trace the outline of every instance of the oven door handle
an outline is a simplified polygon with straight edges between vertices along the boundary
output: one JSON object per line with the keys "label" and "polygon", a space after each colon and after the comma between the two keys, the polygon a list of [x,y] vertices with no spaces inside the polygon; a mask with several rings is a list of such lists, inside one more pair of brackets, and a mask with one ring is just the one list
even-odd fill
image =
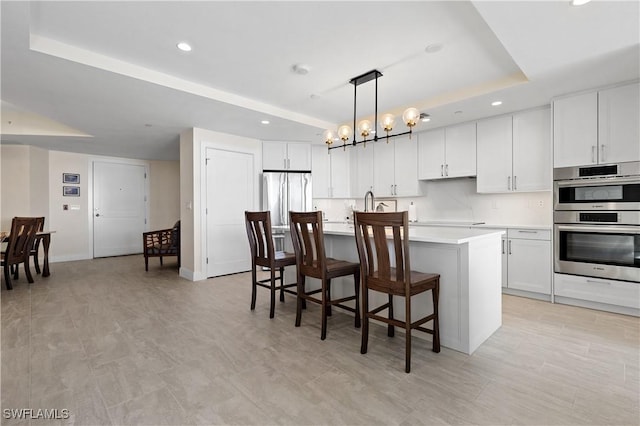
{"label": "oven door handle", "polygon": [[612,185],[628,183],[632,183],[636,184],[640,183],[640,180],[638,176],[617,176],[613,177],[605,177],[583,178],[577,178],[573,180],[564,180],[554,181],[558,188],[565,187],[599,186]]}
{"label": "oven door handle", "polygon": [[603,233],[621,233],[640,234],[640,226],[630,226],[608,225],[556,225],[557,231],[575,231],[580,232]]}

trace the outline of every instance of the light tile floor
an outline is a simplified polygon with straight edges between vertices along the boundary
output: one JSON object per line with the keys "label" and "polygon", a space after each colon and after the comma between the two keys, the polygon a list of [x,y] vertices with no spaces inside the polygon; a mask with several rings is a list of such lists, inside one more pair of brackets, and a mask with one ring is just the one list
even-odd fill
{"label": "light tile floor", "polygon": [[301,328],[294,328],[295,298],[287,294],[285,303],[278,302],[275,319],[268,319],[268,290],[258,289],[257,310],[250,312],[250,275],[240,274],[194,283],[179,278],[170,260],[162,268],[153,263],[145,274],[142,256],[124,257],[52,264],[52,276],[29,285],[24,278],[14,283],[14,291],[1,290],[1,372],[2,408],[69,409],[70,418],[56,421],[2,419],[3,424],[155,425],[160,424],[373,424],[396,425],[445,424],[593,424],[640,425],[640,319],[510,296],[503,297],[503,326],[471,356],[443,348],[440,354],[431,353],[429,340],[414,339],[412,373],[404,374],[404,340],[401,334],[390,340],[381,326],[372,326],[368,355],[359,354],[360,330],[353,328],[353,318],[336,310],[329,323],[327,340],[321,342],[319,309],[312,305],[304,314]]}

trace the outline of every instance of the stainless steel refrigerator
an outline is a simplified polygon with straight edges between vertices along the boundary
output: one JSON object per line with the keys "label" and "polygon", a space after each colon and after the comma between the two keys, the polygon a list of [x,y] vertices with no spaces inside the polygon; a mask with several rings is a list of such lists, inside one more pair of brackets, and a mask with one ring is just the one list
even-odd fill
{"label": "stainless steel refrigerator", "polygon": [[263,210],[269,210],[271,214],[271,219],[275,242],[276,250],[283,250],[284,236],[284,231],[289,225],[289,211],[312,211],[312,181],[310,172],[292,172],[278,171],[276,172],[263,172],[262,185],[262,206]]}

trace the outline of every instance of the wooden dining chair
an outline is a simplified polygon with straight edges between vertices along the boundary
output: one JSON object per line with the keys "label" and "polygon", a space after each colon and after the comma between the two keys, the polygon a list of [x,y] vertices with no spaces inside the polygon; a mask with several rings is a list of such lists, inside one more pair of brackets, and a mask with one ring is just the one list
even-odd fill
{"label": "wooden dining chair", "polygon": [[[251,310],[255,310],[257,285],[270,290],[270,318],[274,317],[276,291],[280,291],[280,301],[284,302],[284,292],[296,295],[297,291],[288,290],[293,287],[297,287],[297,283],[284,284],[284,267],[291,266],[296,264],[295,254],[282,251],[275,251],[271,224],[270,211],[253,212],[245,211],[245,221],[247,234],[251,251],[252,265],[252,285]],[[267,267],[270,271],[270,275],[268,279],[257,280],[257,271],[258,267]],[[276,271],[280,273],[276,277]],[[276,286],[276,281],[280,282]]]}
{"label": "wooden dining chair", "polygon": [[[394,337],[394,326],[404,327],[406,333],[405,372],[410,373],[411,353],[411,330],[416,329],[433,335],[432,350],[440,353],[440,344],[438,310],[439,288],[440,274],[416,272],[411,270],[408,236],[408,211],[402,212],[376,213],[356,212],[354,219],[357,249],[359,254],[362,279],[363,319],[361,353],[366,354],[368,343],[369,319],[374,319],[388,324],[388,337]],[[412,322],[411,297],[429,290],[432,292],[433,313]],[[393,303],[393,296],[400,296],[405,298],[405,320],[401,321],[394,318]],[[387,294],[388,298],[387,302],[375,308],[369,308],[369,290]],[[434,321],[431,330],[422,325],[429,321]],[[389,312],[387,317],[378,314],[385,309]],[[395,260],[395,268],[391,263]]]}
{"label": "wooden dining chair", "polygon": [[11,268],[15,266],[14,278],[18,280],[18,267],[20,263],[24,264],[25,274],[29,283],[33,283],[34,281],[30,271],[29,264],[30,247],[32,246],[38,227],[38,218],[26,217],[14,217],[12,220],[11,230],[7,240],[7,247],[0,255],[0,261],[2,265],[4,273],[5,283],[7,290],[13,290]]}
{"label": "wooden dining chair", "polygon": [[[39,249],[42,238],[40,238],[36,235],[34,238],[33,244],[30,247],[30,251],[29,255],[33,260],[34,267],[37,274],[41,274],[41,269],[40,269],[38,253],[39,253]],[[44,229],[45,217],[37,217],[37,232],[42,232]]]}
{"label": "wooden dining chair", "polygon": [[[356,263],[326,257],[322,223],[322,212],[316,212],[290,212],[290,224],[291,236],[295,253],[298,278],[297,307],[295,327],[300,327],[303,304],[307,300],[321,305],[321,339],[325,340],[327,332],[327,317],[331,315],[331,305],[355,313],[355,327],[359,328],[361,323],[359,294],[360,266]],[[334,278],[353,275],[354,279],[354,295],[340,298],[335,300],[331,300],[331,280]],[[321,289],[306,292],[305,277],[312,277],[321,281]],[[355,301],[355,308],[344,303],[350,301]],[[320,298],[316,297],[316,293],[320,293]]]}

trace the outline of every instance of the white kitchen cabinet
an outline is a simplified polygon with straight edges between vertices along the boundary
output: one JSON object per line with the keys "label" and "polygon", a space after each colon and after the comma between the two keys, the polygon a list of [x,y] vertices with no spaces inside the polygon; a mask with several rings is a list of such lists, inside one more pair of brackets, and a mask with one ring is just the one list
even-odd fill
{"label": "white kitchen cabinet", "polygon": [[350,160],[349,151],[344,152],[341,150],[332,150],[328,152],[326,146],[318,145],[312,145],[312,190],[313,198],[346,198],[350,197]]}
{"label": "white kitchen cabinet", "polygon": [[[640,309],[640,285],[636,282],[630,282],[555,273],[554,276],[554,288],[555,300],[560,303],[575,304],[581,306],[585,306],[604,310],[638,315],[638,309]],[[630,308],[636,311],[625,311],[624,308]],[[622,307],[622,310],[615,308]]]}
{"label": "white kitchen cabinet", "polygon": [[635,83],[627,85],[561,98],[554,101],[554,131],[554,167],[562,167],[632,161],[640,161],[640,136],[638,115],[640,115],[639,94],[639,84]]}
{"label": "white kitchen cabinet", "polygon": [[476,176],[476,123],[474,122],[419,133],[419,160],[418,175],[419,179],[425,180],[471,176]]}
{"label": "white kitchen cabinet", "polygon": [[267,141],[266,141],[263,144],[263,170],[280,170],[303,171],[311,170],[311,144],[307,143]]}
{"label": "white kitchen cabinet", "polygon": [[551,295],[551,281],[552,275],[550,230],[524,229],[508,229],[507,250],[508,261],[507,270],[507,288],[512,289],[547,295]]}
{"label": "white kitchen cabinet", "polygon": [[374,144],[374,157],[373,161],[374,177],[374,187],[373,191],[376,197],[413,196],[420,195],[417,170],[418,166],[417,161],[417,136],[413,135],[411,139],[407,135],[391,139],[387,144],[386,139],[382,139]]}
{"label": "white kitchen cabinet", "polygon": [[599,119],[598,134],[598,155],[599,163],[611,163],[631,161],[640,161],[640,83],[602,90],[598,94],[598,115]]}
{"label": "white kitchen cabinet", "polygon": [[477,193],[524,192],[551,190],[551,161],[550,116],[549,108],[540,108],[510,115],[506,115],[479,121],[477,125]]}
{"label": "white kitchen cabinet", "polygon": [[367,144],[367,146],[359,145],[355,148],[352,148],[351,157],[351,193],[353,197],[364,197],[365,193],[370,190],[373,191],[374,177],[374,167],[373,163],[374,151],[373,145]]}

